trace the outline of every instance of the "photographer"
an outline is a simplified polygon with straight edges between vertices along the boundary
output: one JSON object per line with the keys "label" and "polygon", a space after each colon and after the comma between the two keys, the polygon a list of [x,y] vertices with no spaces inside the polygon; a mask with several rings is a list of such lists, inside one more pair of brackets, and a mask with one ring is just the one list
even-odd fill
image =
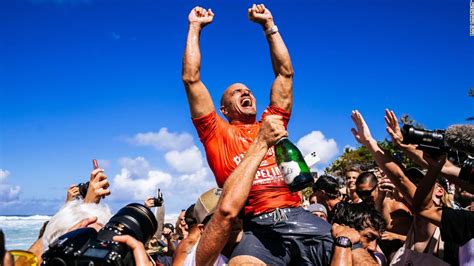
{"label": "photographer", "polygon": [[[399,125],[398,120],[393,110],[391,111],[387,109],[385,111],[385,121],[387,125],[386,129],[390,136],[394,145],[398,147],[412,160],[418,165],[424,168],[428,168],[429,164],[424,157],[424,151],[417,149],[417,145],[413,144],[407,144],[403,143],[404,140],[402,132]],[[453,183],[461,187],[465,190],[471,193],[474,193],[474,184],[467,181],[459,178],[461,168],[456,166],[447,159],[441,169],[441,175],[448,179],[450,183]]]}
{"label": "photographer", "polygon": [[155,216],[158,222],[158,227],[156,232],[155,233],[155,237],[156,239],[160,239],[162,238],[162,234],[165,217],[165,213],[164,200],[163,195],[159,188],[158,188],[156,197],[149,197],[144,201],[144,205],[148,208],[150,209],[154,207],[156,207],[155,214]]}

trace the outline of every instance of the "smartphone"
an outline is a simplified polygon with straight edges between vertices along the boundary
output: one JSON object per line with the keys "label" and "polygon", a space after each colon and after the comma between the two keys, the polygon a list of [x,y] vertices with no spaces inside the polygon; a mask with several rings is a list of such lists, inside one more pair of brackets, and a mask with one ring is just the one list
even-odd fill
{"label": "smartphone", "polygon": [[93,159],[93,169],[98,169],[99,167],[99,165],[96,159]]}

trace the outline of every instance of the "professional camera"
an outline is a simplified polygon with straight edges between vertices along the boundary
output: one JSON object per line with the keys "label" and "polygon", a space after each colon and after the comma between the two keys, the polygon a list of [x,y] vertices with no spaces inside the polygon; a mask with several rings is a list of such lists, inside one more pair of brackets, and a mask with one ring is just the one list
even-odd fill
{"label": "professional camera", "polygon": [[444,130],[432,130],[434,131],[424,129],[420,129],[416,128],[412,125],[405,124],[401,129],[403,136],[403,143],[408,144],[418,144],[418,147],[423,150],[434,153],[438,152],[446,152],[450,150],[450,148],[447,144],[445,140]]}
{"label": "professional camera", "polygon": [[133,237],[144,244],[151,239],[157,229],[158,225],[157,221],[152,212],[142,204],[132,203],[119,210],[98,233],[92,228],[82,228],[68,233],[60,237],[50,245],[49,250],[43,254],[43,265],[63,266],[68,265],[88,266],[93,265],[134,265],[134,259],[132,251],[125,244],[112,241],[113,236],[120,235],[129,235]]}
{"label": "professional camera", "polygon": [[452,151],[463,152],[474,157],[474,125],[451,125],[445,130],[436,130],[432,131],[428,130],[415,128],[411,125],[404,125],[401,131],[403,135],[404,140],[403,142],[407,144],[417,144],[420,149],[433,153],[440,153]]}
{"label": "professional camera", "polygon": [[87,182],[78,184],[79,192],[83,199],[85,198],[89,187],[89,183],[90,183],[88,180]]}

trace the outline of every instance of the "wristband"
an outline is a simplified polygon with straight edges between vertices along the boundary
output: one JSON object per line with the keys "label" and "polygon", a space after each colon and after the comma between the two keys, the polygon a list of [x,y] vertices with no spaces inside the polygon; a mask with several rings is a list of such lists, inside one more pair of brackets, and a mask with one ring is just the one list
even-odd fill
{"label": "wristband", "polygon": [[351,248],[352,247],[352,243],[350,239],[348,237],[340,236],[335,239],[334,244],[339,247],[347,248]]}
{"label": "wristband", "polygon": [[264,31],[265,36],[268,36],[278,32],[278,27],[275,25],[274,25],[268,29]]}

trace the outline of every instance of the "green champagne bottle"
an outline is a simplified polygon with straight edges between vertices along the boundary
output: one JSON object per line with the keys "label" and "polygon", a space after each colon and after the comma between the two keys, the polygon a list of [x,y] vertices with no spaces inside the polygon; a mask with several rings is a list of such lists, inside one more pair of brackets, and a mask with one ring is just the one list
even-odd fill
{"label": "green champagne bottle", "polygon": [[294,192],[299,191],[313,184],[313,178],[309,168],[306,163],[303,156],[299,150],[288,138],[284,137],[278,141],[275,145],[275,151],[276,161],[283,176],[285,181],[288,185],[290,191]]}

